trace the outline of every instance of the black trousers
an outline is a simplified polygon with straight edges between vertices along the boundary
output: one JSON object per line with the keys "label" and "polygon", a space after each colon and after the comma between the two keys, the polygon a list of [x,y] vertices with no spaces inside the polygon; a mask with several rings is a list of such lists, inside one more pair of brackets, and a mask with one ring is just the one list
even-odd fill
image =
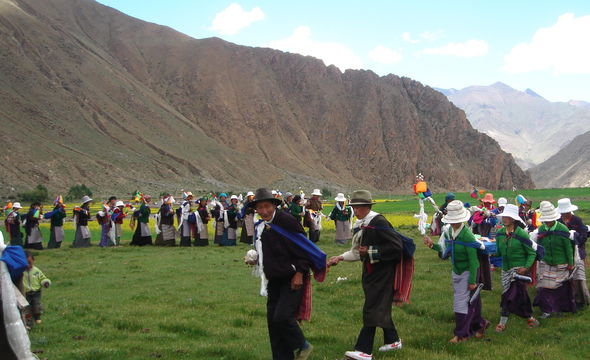
{"label": "black trousers", "polygon": [[[360,351],[367,354],[372,354],[372,352],[376,330],[376,327],[370,327],[365,326],[361,330],[357,339],[357,342],[355,346],[355,351]],[[399,341],[399,336],[394,325],[392,328],[383,328],[384,338],[384,344],[390,344]]]}
{"label": "black trousers", "polygon": [[267,318],[268,328],[273,360],[290,360],[294,359],[294,351],[303,347],[306,340],[303,333],[298,324],[295,317],[301,301],[302,295],[302,289],[295,291],[291,289],[291,278],[275,279],[268,281]]}

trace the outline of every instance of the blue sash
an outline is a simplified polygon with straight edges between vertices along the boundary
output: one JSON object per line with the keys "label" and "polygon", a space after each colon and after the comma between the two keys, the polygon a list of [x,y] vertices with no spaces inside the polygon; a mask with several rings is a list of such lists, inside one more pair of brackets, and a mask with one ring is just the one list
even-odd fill
{"label": "blue sash", "polygon": [[312,263],[314,268],[317,270],[321,270],[326,268],[326,263],[327,255],[317,246],[303,234],[298,232],[291,232],[284,229],[278,225],[269,223],[270,228],[276,232],[280,235],[289,240],[295,244],[299,247],[307,254],[309,259]]}

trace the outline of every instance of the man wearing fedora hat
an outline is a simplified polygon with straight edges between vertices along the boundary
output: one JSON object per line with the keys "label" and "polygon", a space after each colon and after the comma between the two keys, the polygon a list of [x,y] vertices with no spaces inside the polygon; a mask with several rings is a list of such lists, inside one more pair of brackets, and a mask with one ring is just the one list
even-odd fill
{"label": "man wearing fedora hat", "polygon": [[587,286],[586,281],[585,261],[586,257],[585,244],[587,240],[588,228],[578,216],[573,213],[578,210],[577,206],[572,204],[569,198],[558,199],[558,210],[562,217],[558,221],[567,226],[574,240],[575,245],[574,250],[575,264],[572,276],[572,283],[574,290],[574,295],[577,306],[580,309],[588,305],[590,296]]}
{"label": "man wearing fedora hat", "polygon": [[402,258],[403,245],[401,239],[388,229],[394,229],[384,216],[372,210],[373,201],[371,193],[366,190],[358,190],[353,193],[350,204],[357,219],[353,231],[352,246],[350,250],[340,255],[329,258],[328,265],[333,266],[342,261],[362,261],[362,284],[365,297],[363,308],[363,326],[358,336],[354,350],[344,353],[347,358],[359,360],[372,358],[374,339],[377,327],[382,327],[384,335],[384,345],[380,347],[379,351],[401,350],[402,344],[391,316],[394,294],[393,288],[396,266]]}
{"label": "man wearing fedora hat", "polygon": [[536,252],[533,248],[533,244],[528,233],[524,228],[525,224],[524,220],[520,218],[518,206],[511,204],[505,204],[502,212],[496,215],[503,225],[498,231],[496,236],[497,252],[503,259],[502,266],[501,281],[503,289],[501,300],[501,314],[500,321],[496,328],[496,332],[505,331],[508,318],[511,313],[526,319],[529,327],[535,327],[540,324],[533,316],[533,311],[527,288],[531,269],[536,260]]}
{"label": "man wearing fedora hat", "polygon": [[482,304],[480,295],[476,295],[476,290],[482,279],[482,275],[479,270],[480,266],[476,246],[475,238],[469,227],[464,224],[472,216],[460,200],[454,200],[447,205],[447,213],[442,217],[442,222],[449,225],[444,227],[438,244],[434,244],[430,237],[424,236],[425,245],[443,254],[443,258],[450,257],[452,266],[452,281],[454,293],[454,302],[455,324],[454,337],[448,342],[457,343],[466,340],[473,336],[480,338],[484,336],[485,331],[491,323],[484,319],[481,314]]}
{"label": "man wearing fedora hat", "polygon": [[23,246],[22,235],[20,228],[21,222],[21,216],[19,210],[22,208],[20,202],[15,202],[12,206],[11,210],[8,214],[5,220],[5,227],[9,233],[10,239],[10,245],[15,246]]}
{"label": "man wearing fedora hat", "polygon": [[557,221],[562,217],[559,211],[549,201],[541,201],[540,206],[541,215],[538,220],[543,223],[531,235],[531,239],[544,247],[545,254],[538,264],[538,274],[537,293],[533,305],[539,307],[543,313],[540,318],[549,318],[553,313],[568,312],[575,312],[576,308],[571,281],[571,273],[574,268],[574,247],[571,242],[569,229],[563,224]]}
{"label": "man wearing fedora hat", "polygon": [[289,233],[296,233],[305,234],[303,227],[295,218],[285,211],[278,211],[277,206],[281,205],[281,200],[275,197],[269,189],[261,188],[256,191],[254,198],[248,205],[256,210],[261,219],[255,226],[255,242],[257,257],[246,261],[251,265],[258,265],[259,274],[262,278],[262,285],[261,294],[267,296],[267,323],[273,360],[288,360],[292,359],[303,360],[308,358],[313,348],[307,341],[297,322],[296,317],[304,292],[304,281],[308,281],[311,264],[307,255],[303,250],[290,240],[281,235],[273,226],[277,226]]}

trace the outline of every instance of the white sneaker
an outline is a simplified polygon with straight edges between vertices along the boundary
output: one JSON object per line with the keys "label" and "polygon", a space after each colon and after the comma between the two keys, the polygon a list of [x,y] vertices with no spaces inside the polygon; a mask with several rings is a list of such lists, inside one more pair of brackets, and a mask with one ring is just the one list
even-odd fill
{"label": "white sneaker", "polygon": [[358,351],[347,351],[345,354],[345,356],[351,359],[360,360],[372,360],[372,355],[368,354]]}
{"label": "white sneaker", "polygon": [[384,352],[394,350],[398,350],[402,348],[402,343],[400,339],[399,341],[389,344],[384,345],[379,348],[379,351]]}

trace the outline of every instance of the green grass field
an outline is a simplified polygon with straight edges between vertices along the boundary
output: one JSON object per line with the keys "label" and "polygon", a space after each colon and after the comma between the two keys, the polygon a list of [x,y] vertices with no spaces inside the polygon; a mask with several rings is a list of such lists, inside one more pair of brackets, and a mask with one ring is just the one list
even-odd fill
{"label": "green grass field", "polygon": [[[67,242],[62,249],[37,252],[37,264],[54,283],[42,294],[45,311],[42,324],[34,328],[30,335],[33,350],[43,359],[270,359],[270,353],[266,325],[265,298],[258,296],[259,280],[251,275],[251,268],[243,264],[242,258],[249,247],[243,244],[235,247],[179,248],[132,248],[127,245],[132,233],[126,225],[124,246],[113,248],[72,249],[68,246],[73,236],[71,230],[67,230]],[[587,342],[590,317],[588,311],[542,321],[541,328],[527,329],[525,320],[512,317],[504,334],[489,332],[487,338],[454,345],[448,344],[454,324],[449,262],[438,259],[435,252],[422,245],[411,216],[417,209],[417,200],[408,198],[376,204],[376,210],[391,213],[393,223],[417,241],[416,268],[411,304],[393,310],[393,317],[405,347],[400,352],[374,355],[376,359],[496,359],[500,357],[514,359],[587,359],[590,347]],[[351,350],[361,326],[361,309],[363,298],[360,282],[361,268],[359,263],[343,263],[331,269],[325,283],[314,283],[314,309],[312,321],[303,325],[306,335],[315,348],[312,359],[340,359],[346,350]],[[499,273],[494,273],[494,291],[483,293],[484,316],[495,324],[498,320],[500,292]],[[333,244],[334,233],[331,226],[325,226],[319,246],[330,256],[339,254],[348,248]],[[586,192],[575,189],[562,192],[582,206],[587,203]],[[556,193],[544,193],[539,189],[538,194],[552,200],[562,195]],[[93,243],[98,244],[99,230],[93,226]],[[590,212],[582,211],[583,220],[590,221]],[[375,350],[382,340],[382,334],[378,333]],[[543,198],[534,196],[526,194],[537,202]],[[337,277],[347,277],[346,281],[336,282]]]}

